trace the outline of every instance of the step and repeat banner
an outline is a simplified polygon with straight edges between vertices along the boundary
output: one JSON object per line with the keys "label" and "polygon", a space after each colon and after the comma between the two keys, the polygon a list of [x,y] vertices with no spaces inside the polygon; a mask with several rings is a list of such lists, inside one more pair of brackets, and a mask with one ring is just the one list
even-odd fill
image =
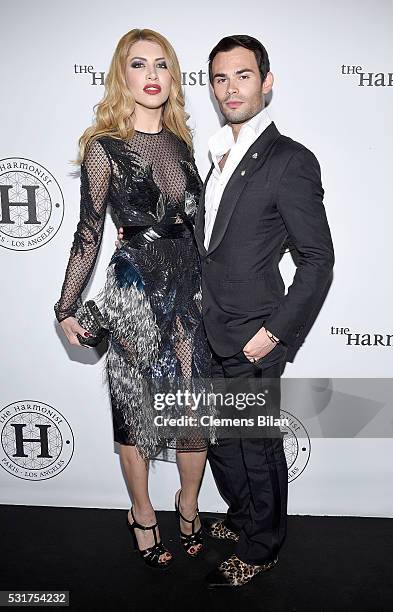
{"label": "step and repeat banner", "polygon": [[[177,0],[132,5],[125,0],[57,3],[42,0],[32,3],[3,1],[1,11],[4,25],[0,39],[2,68],[0,180],[0,246],[2,279],[1,326],[0,472],[1,504],[127,508],[130,502],[117,445],[113,441],[110,401],[104,375],[105,353],[69,345],[54,316],[53,305],[58,300],[79,212],[79,170],[70,161],[76,157],[78,137],[92,121],[93,106],[103,97],[105,75],[117,42],[124,33],[135,27],[155,29],[171,41],[179,57],[200,175],[204,179],[209,167],[207,140],[220,126],[220,119],[209,87],[207,60],[210,51],[224,35],[247,33],[261,40],[268,51],[275,82],[268,109],[280,132],[301,142],[315,153],[321,165],[326,210],[332,233],[336,256],[333,280],[325,300],[302,345],[291,356],[284,373],[282,411],[289,418],[284,438],[289,478],[289,513],[393,517],[392,474],[392,376],[393,372],[392,275],[392,241],[393,211],[391,191],[393,137],[392,120],[393,87],[392,36],[393,4],[386,0],[343,1],[326,5],[308,0],[272,2],[249,0],[187,5]],[[179,476],[172,458],[150,463],[150,489],[156,509],[172,509]],[[103,285],[108,263],[115,248],[116,230],[108,210],[100,255],[84,298],[96,295]],[[225,512],[226,506],[218,494],[208,465],[201,490],[200,509]],[[287,287],[296,269],[290,252],[284,254],[280,266]]]}

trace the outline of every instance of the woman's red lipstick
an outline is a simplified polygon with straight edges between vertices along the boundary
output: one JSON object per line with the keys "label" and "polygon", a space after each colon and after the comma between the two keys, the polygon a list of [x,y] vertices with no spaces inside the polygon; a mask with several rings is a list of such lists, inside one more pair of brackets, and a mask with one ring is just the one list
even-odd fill
{"label": "woman's red lipstick", "polygon": [[150,85],[146,85],[143,89],[144,92],[149,94],[150,95],[155,95],[161,92],[161,86],[160,86],[156,84],[148,84]]}

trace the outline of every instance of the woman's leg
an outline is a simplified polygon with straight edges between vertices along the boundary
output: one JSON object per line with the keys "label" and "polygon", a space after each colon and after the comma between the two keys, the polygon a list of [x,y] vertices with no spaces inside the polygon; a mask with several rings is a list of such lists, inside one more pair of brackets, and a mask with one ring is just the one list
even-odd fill
{"label": "woman's leg", "polygon": [[[142,458],[135,446],[126,445],[120,444],[120,454],[122,465],[124,470],[131,495],[135,520],[143,526],[151,526],[156,523],[156,516],[149,497],[148,486],[148,477],[149,463]],[[136,528],[135,533],[138,543],[139,548],[142,550],[149,548],[155,544],[153,530],[146,531]],[[171,558],[171,554],[167,552],[160,555],[160,561],[165,561]],[[128,519],[131,525],[134,522],[130,511],[128,511]]]}
{"label": "woman's leg", "polygon": [[[201,440],[194,439],[192,435],[189,440],[178,441],[178,448],[183,447],[184,450],[179,450],[176,454],[177,463],[181,482],[181,495],[179,507],[180,512],[186,519],[190,520],[194,519],[198,503],[198,495],[200,487],[207,456],[207,450],[197,451],[187,451],[187,447],[191,447],[195,444],[201,445]],[[175,351],[181,367],[182,376],[186,379],[191,380],[192,370],[192,357],[193,345],[192,340],[186,333],[179,317],[176,317],[176,323],[178,335],[175,347]],[[192,534],[192,524],[185,521],[180,518],[180,527],[182,532],[187,535]],[[199,544],[189,549],[190,553],[194,554],[203,546]],[[195,532],[199,529],[201,524],[198,516],[194,524]],[[178,502],[180,490],[176,494],[176,502]]]}
{"label": "woman's leg", "polygon": [[[177,452],[176,455],[181,485],[180,511],[183,516],[190,520],[194,519],[198,502],[198,496],[204,469],[206,463],[207,451],[200,451],[198,452]],[[192,533],[192,525],[180,519],[180,526],[183,533],[188,535]],[[194,524],[196,532],[200,528],[201,524],[198,516]],[[192,555],[202,546],[200,544],[194,548],[189,549]],[[175,496],[178,501],[179,492]]]}

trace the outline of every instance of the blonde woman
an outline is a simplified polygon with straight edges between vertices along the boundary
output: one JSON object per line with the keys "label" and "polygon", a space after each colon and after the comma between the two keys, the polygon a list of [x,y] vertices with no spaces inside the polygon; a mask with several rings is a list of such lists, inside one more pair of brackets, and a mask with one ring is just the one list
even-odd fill
{"label": "blonde woman", "polygon": [[88,334],[74,316],[82,303],[81,295],[90,277],[100,248],[107,206],[110,202],[116,225],[124,228],[121,248],[115,251],[108,265],[103,305],[109,324],[109,339],[106,363],[113,417],[114,438],[120,445],[120,454],[132,498],[132,507],[126,516],[136,546],[147,565],[159,568],[167,568],[173,557],[161,541],[154,510],[148,494],[148,462],[162,446],[175,446],[181,486],[175,497],[181,540],[187,553],[195,557],[202,549],[201,525],[198,513],[197,498],[206,459],[208,439],[195,432],[182,437],[169,435],[163,440],[152,425],[152,383],[178,379],[192,380],[208,378],[210,355],[201,320],[199,263],[192,230],[201,183],[193,158],[191,134],[186,122],[179,64],[172,46],[162,35],[147,29],[133,29],[121,38],[116,48],[106,80],[104,99],[97,105],[95,123],[80,137],[81,187],[80,219],[74,237],[60,298],[54,307],[57,319],[71,344],[79,345],[77,334]]}

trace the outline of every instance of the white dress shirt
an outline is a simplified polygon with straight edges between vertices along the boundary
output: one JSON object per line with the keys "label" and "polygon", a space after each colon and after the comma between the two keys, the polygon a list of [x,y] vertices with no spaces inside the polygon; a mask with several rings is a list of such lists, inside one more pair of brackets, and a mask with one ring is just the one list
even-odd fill
{"label": "white dress shirt", "polygon": [[[272,122],[265,108],[264,108],[241,127],[236,142],[234,139],[232,129],[229,125],[225,125],[209,139],[209,147],[214,165],[214,167],[206,187],[205,198],[205,229],[204,245],[206,249],[208,248],[213,228],[223,192],[235,169],[249,148]],[[228,151],[230,151],[222,171],[220,170],[219,162]]]}

